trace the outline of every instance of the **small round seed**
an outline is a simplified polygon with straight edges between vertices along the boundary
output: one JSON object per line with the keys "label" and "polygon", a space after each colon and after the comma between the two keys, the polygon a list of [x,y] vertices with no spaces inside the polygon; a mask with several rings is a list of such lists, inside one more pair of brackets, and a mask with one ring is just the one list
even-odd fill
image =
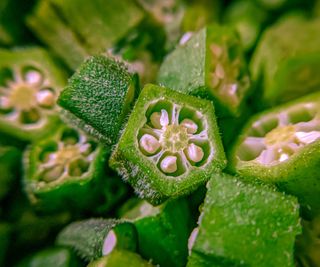
{"label": "small round seed", "polygon": [[160,166],[161,170],[165,173],[173,173],[177,171],[177,157],[175,156],[167,156],[161,161]]}
{"label": "small round seed", "polygon": [[185,119],[179,124],[187,128],[187,132],[190,134],[192,134],[196,133],[198,129],[198,125],[193,121],[190,119]]}
{"label": "small round seed", "polygon": [[39,85],[43,82],[42,81],[43,78],[41,73],[35,70],[32,70],[28,71],[25,75],[25,79],[28,84],[33,85]]}
{"label": "small round seed", "polygon": [[37,101],[39,104],[40,105],[44,107],[52,107],[55,103],[55,97],[52,91],[45,89],[47,90],[42,90],[37,93],[36,96]]}
{"label": "small round seed", "polygon": [[203,149],[200,147],[192,143],[192,144],[189,145],[186,152],[187,156],[191,161],[196,163],[199,162],[203,159],[204,155]]}
{"label": "small round seed", "polygon": [[153,136],[149,134],[144,134],[141,138],[139,142],[140,147],[147,153],[149,154],[153,154],[159,149],[160,145],[159,141]]}

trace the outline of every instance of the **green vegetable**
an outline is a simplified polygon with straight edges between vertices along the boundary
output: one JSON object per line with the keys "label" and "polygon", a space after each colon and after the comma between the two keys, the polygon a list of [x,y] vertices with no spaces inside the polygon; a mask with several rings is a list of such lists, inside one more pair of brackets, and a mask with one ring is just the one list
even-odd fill
{"label": "green vegetable", "polygon": [[319,168],[320,156],[319,152],[320,144],[320,94],[316,93],[308,96],[256,115],[246,124],[241,134],[237,139],[230,157],[230,162],[235,172],[247,179],[259,179],[267,183],[273,183],[277,185],[279,189],[286,192],[297,196],[302,207],[305,216],[313,216],[320,212],[320,193]]}
{"label": "green vegetable", "polygon": [[34,143],[30,146],[25,155],[24,164],[25,172],[24,183],[25,189],[31,202],[40,209],[46,212],[57,211],[66,209],[83,210],[92,208],[100,197],[100,184],[104,175],[104,166],[107,154],[107,150],[103,147],[98,145],[79,132],[66,126],[62,126],[50,137]]}
{"label": "green vegetable", "polygon": [[103,55],[91,57],[81,65],[77,71],[71,78],[68,85],[61,93],[58,100],[58,104],[65,109],[64,115],[69,122],[74,125],[109,145],[117,142],[121,130],[137,93],[137,77],[129,73],[123,63],[114,60]]}
{"label": "green vegetable", "polygon": [[0,262],[1,266],[3,264],[6,257],[6,255],[10,242],[12,231],[11,227],[8,224],[1,221],[0,224]]}
{"label": "green vegetable", "polygon": [[262,185],[243,182],[239,179],[226,174],[214,175],[207,185],[208,191],[204,203],[202,213],[199,219],[199,225],[192,233],[189,240],[189,246],[191,253],[187,267],[210,266],[249,266],[270,267],[270,264],[275,267],[294,267],[293,253],[295,236],[300,233],[299,214],[299,205],[294,197],[285,195],[276,191],[272,188]]}
{"label": "green vegetable", "polygon": [[115,250],[120,249],[135,251],[137,247],[137,234],[135,226],[131,223],[119,220],[111,219],[86,219],[88,220],[74,222],[64,228],[59,234],[57,238],[57,244],[70,247],[78,253],[80,257],[88,261],[95,260],[111,253]]}
{"label": "green vegetable", "polygon": [[195,34],[186,42],[181,44],[171,53],[166,58],[161,66],[158,77],[159,84],[186,94],[199,96],[213,100],[220,116],[236,116],[240,115],[247,94],[249,89],[249,78],[239,38],[233,30],[225,26],[210,25]]}
{"label": "green vegetable", "polygon": [[0,49],[0,131],[17,138],[24,140],[31,141],[36,140],[52,132],[60,121],[57,112],[57,107],[55,103],[60,90],[64,86],[66,78],[64,73],[57,66],[46,52],[40,48],[27,48],[13,51]]}
{"label": "green vegetable", "polygon": [[109,162],[111,168],[115,170],[134,187],[136,193],[142,198],[146,199],[154,204],[158,204],[170,197],[176,197],[190,193],[207,180],[213,172],[217,172],[225,167],[225,157],[215,119],[214,108],[209,101],[181,94],[165,88],[154,85],[147,85],[142,91],[130,116],[127,125]]}

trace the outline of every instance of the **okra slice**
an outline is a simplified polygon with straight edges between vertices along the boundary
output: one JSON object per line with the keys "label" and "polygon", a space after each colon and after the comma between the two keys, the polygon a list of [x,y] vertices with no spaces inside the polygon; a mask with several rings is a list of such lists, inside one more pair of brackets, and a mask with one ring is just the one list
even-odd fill
{"label": "okra slice", "polygon": [[69,81],[68,85],[61,93],[58,100],[58,104],[65,110],[63,113],[66,119],[72,124],[109,145],[117,142],[121,130],[134,99],[137,92],[137,76],[129,73],[124,64],[106,56],[101,55],[91,57],[83,63]]}
{"label": "okra slice", "polygon": [[100,195],[100,180],[103,184],[104,172],[104,165],[108,151],[104,147],[100,146],[80,132],[66,126],[61,126],[52,136],[33,143],[30,146],[25,154],[24,161],[25,174],[24,179],[24,186],[30,200],[34,205],[45,212],[63,210],[67,208],[77,210],[92,209]]}
{"label": "okra slice", "polygon": [[231,115],[236,116],[240,114],[243,104],[249,89],[249,78],[244,58],[240,40],[235,32],[227,26],[209,25],[195,34],[186,42],[180,45],[171,53],[166,57],[160,68],[158,79],[159,84],[183,93],[204,97],[214,101],[220,115]]}
{"label": "okra slice", "polygon": [[261,96],[261,101],[257,101],[261,107],[272,106],[289,101],[319,90],[320,83],[320,79],[317,73],[320,66],[320,37],[319,33],[320,23],[320,19],[313,19],[309,20],[297,15],[288,15],[266,30],[262,36],[253,55],[250,66],[252,77],[257,87],[261,88],[258,92]]}
{"label": "okra slice", "polygon": [[61,89],[65,84],[66,79],[65,74],[55,65],[48,53],[39,48],[26,48],[28,49],[15,50],[11,51],[7,50],[0,50],[0,131],[17,138],[28,141],[36,140],[52,132],[60,121],[57,112],[56,100]]}
{"label": "okra slice", "polygon": [[226,174],[222,174],[213,176],[207,185],[208,190],[203,207],[202,213],[199,218],[199,225],[190,236],[189,243],[190,253],[188,267],[199,266],[250,266],[269,267],[271,263],[273,267],[294,266],[294,256],[293,258],[295,236],[300,233],[301,229],[299,221],[299,206],[295,197],[286,195],[272,188],[265,185],[243,182],[237,178]]}
{"label": "okra slice", "polygon": [[[160,266],[177,267],[186,265],[187,255],[187,247],[188,237],[192,229],[192,219],[186,199],[180,197],[180,199],[166,202],[159,206],[155,207],[146,201],[142,200],[135,201],[134,206],[122,215],[122,218],[130,220],[136,227],[138,235],[138,252],[143,258],[148,259],[154,264],[159,264]],[[132,201],[125,204],[129,205],[133,202]]]}
{"label": "okra slice", "polygon": [[56,241],[57,244],[72,248],[82,258],[87,261],[95,260],[111,253],[115,250],[120,249],[135,251],[137,247],[137,234],[135,226],[132,223],[114,219],[103,219],[94,218],[85,220],[73,222],[64,228],[59,234]]}
{"label": "okra slice", "polygon": [[177,197],[189,193],[208,180],[211,174],[219,171],[225,167],[225,157],[216,123],[213,105],[209,101],[178,93],[169,89],[149,84],[143,89],[129,118],[126,126],[117,146],[114,151],[109,162],[110,166],[121,176],[133,186],[137,195],[157,205],[169,197]]}
{"label": "okra slice", "polygon": [[143,259],[137,254],[130,251],[124,250],[115,250],[110,253],[110,254],[90,263],[87,267],[129,267],[127,266],[134,267],[152,267],[153,265]]}
{"label": "okra slice", "polygon": [[231,154],[231,164],[235,172],[247,179],[259,179],[268,183],[274,183],[282,190],[297,196],[305,214],[309,216],[320,211],[320,186],[319,175],[320,167],[319,163],[320,159],[319,151],[320,145],[320,94],[317,93],[306,97],[266,111],[256,115],[249,121],[236,141]]}

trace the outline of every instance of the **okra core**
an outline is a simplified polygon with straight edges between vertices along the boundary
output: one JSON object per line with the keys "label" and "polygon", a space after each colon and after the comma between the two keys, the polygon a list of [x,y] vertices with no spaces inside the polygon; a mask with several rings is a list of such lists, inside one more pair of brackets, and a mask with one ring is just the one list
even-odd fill
{"label": "okra core", "polygon": [[306,146],[320,139],[320,115],[319,106],[315,103],[310,102],[308,103],[300,104],[278,114],[272,114],[262,118],[252,124],[248,135],[240,146],[237,155],[241,161],[256,161],[264,165],[275,165],[280,163],[286,161],[301,149]]}
{"label": "okra core", "polygon": [[213,153],[208,139],[207,130],[207,123],[202,113],[193,109],[172,103],[168,101],[161,100],[150,104],[145,115],[146,122],[139,132],[138,136],[138,140],[140,151],[149,159],[154,163],[161,172],[169,176],[179,176],[186,172],[193,167],[200,167],[206,164],[209,156]]}

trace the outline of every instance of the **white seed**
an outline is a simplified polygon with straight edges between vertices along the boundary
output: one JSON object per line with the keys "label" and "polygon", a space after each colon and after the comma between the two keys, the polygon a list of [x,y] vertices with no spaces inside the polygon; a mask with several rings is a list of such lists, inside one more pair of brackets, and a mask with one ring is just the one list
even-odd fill
{"label": "white seed", "polygon": [[316,131],[313,131],[309,132],[296,132],[296,136],[299,140],[301,142],[305,144],[309,144],[314,142],[319,139],[320,139],[320,132]]}
{"label": "white seed", "polygon": [[42,74],[39,72],[35,70],[32,70],[28,71],[25,75],[25,79],[28,84],[33,85],[40,85],[42,82]]}
{"label": "white seed", "polygon": [[89,155],[92,151],[92,147],[91,144],[87,143],[83,144],[82,143],[79,147],[79,150],[81,154]]}
{"label": "white seed", "polygon": [[196,133],[198,129],[198,125],[193,121],[190,119],[185,119],[179,124],[187,128],[187,132],[190,134],[194,134]]}
{"label": "white seed", "polygon": [[175,156],[167,156],[161,161],[160,166],[161,170],[165,173],[173,173],[177,171],[177,157]]}
{"label": "white seed", "polygon": [[186,153],[188,158],[192,161],[196,163],[201,161],[203,159],[204,155],[203,149],[200,147],[192,143],[188,146],[187,151]]}
{"label": "white seed", "polygon": [[220,58],[223,52],[223,50],[220,46],[215,44],[211,44],[210,47],[210,49],[215,56],[219,58]]}
{"label": "white seed", "polygon": [[221,64],[219,62],[216,67],[215,73],[216,75],[219,79],[223,79],[225,75],[224,69],[223,68]]}
{"label": "white seed", "polygon": [[55,98],[53,92],[49,90],[40,90],[36,95],[37,102],[42,106],[47,107],[52,107],[55,103]]}
{"label": "white seed", "polygon": [[153,136],[149,134],[144,134],[141,138],[139,142],[140,147],[146,152],[150,154],[153,154],[159,149],[160,145],[159,141]]}
{"label": "white seed", "polygon": [[104,242],[102,250],[102,255],[107,255],[112,252],[117,243],[117,238],[114,231],[112,230],[110,230],[105,239]]}
{"label": "white seed", "polygon": [[162,109],[161,112],[160,123],[162,127],[167,126],[169,123],[169,119],[168,112],[166,110]]}
{"label": "white seed", "polygon": [[0,109],[5,109],[3,110],[9,109],[11,108],[11,104],[9,98],[3,96],[1,97],[0,98]]}

